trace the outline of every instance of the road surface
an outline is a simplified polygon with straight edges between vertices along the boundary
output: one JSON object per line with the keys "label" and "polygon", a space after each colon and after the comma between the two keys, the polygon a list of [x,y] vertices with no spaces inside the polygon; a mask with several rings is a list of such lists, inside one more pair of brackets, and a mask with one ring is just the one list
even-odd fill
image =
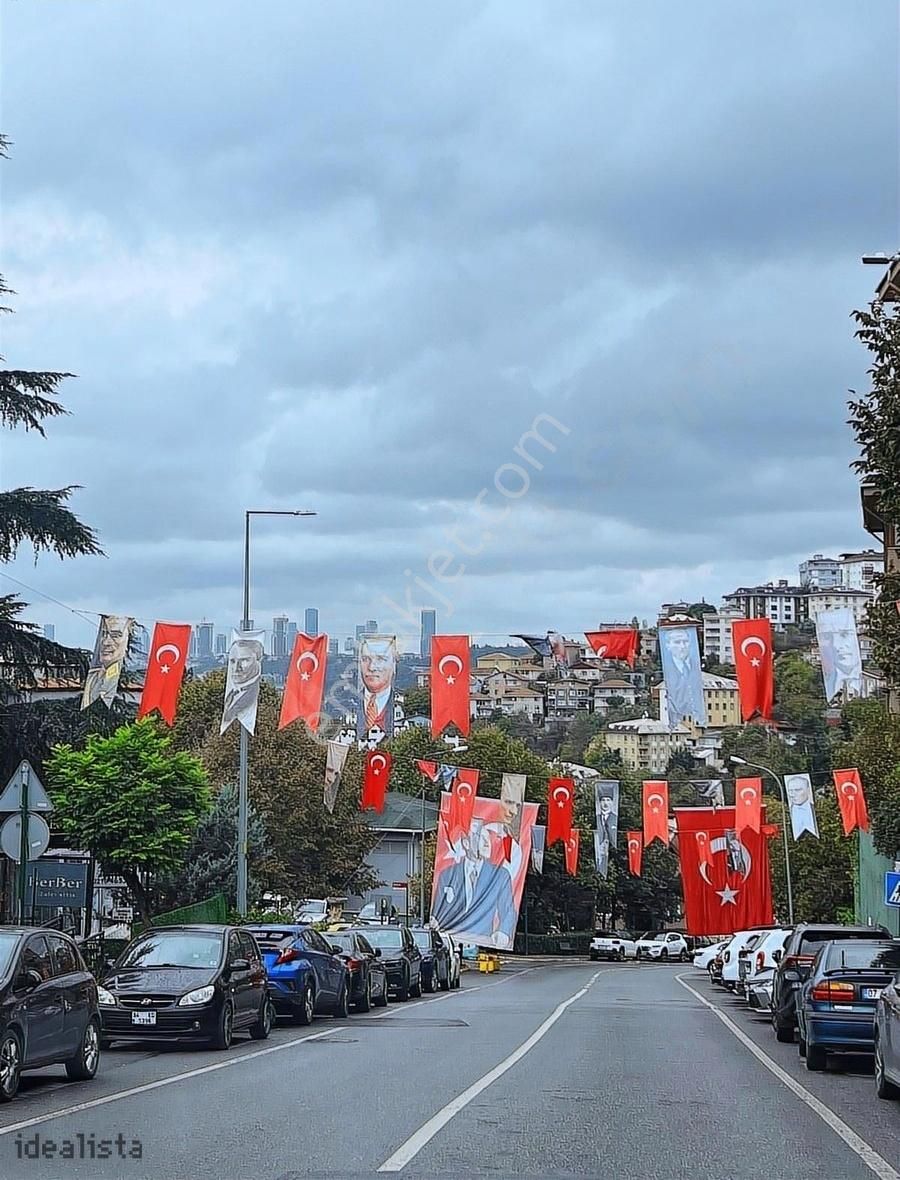
{"label": "road surface", "polygon": [[[462,989],[345,1020],[320,1019],[309,1030],[282,1025],[265,1044],[242,1039],[228,1053],[117,1048],[105,1053],[95,1082],[68,1084],[58,1068],[25,1077],[19,1099],[0,1109],[0,1175],[6,1180],[70,1177],[147,1180],[294,1180],[301,1177],[402,1175],[410,1177],[600,1176],[626,1180],[781,1180],[900,1180],[900,1105],[879,1102],[864,1064],[851,1063],[851,1072],[809,1075],[794,1048],[776,1043],[767,1025],[709,986],[704,975],[687,966],[532,962],[508,966],[498,975],[465,974]],[[109,1158],[100,1158],[102,1140],[110,1141]]]}

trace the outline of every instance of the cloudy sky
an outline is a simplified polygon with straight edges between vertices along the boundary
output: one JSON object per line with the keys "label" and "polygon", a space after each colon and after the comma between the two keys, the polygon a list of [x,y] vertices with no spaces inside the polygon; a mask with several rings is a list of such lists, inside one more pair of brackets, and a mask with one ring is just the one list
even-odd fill
{"label": "cloudy sky", "polygon": [[[23,551],[6,573],[76,609],[229,625],[240,616],[243,509],[309,507],[316,519],[257,522],[253,539],[252,612],[258,623],[318,605],[322,629],[343,637],[367,617],[412,638],[419,607],[438,606],[440,629],[495,636],[554,627],[574,634],[603,620],[652,617],[663,600],[718,598],[739,584],[790,575],[802,556],[863,546],[845,391],[864,387],[866,356],[853,340],[849,312],[869,299],[878,275],[859,255],[898,247],[897,141],[898,25],[893,1],[603,3],[592,0],[455,0],[451,3],[159,0],[1,0],[3,128],[15,145],[2,169],[4,270],[17,295],[2,347],[10,365],[74,371],[63,393],[72,417],[51,425],[49,441],[9,434],[2,439],[2,486],[81,484],[76,511],[97,528],[108,557],[64,562]],[[92,624],[30,591],[31,618],[56,624],[58,637],[89,647]],[[540,414],[546,446],[518,441]]]}

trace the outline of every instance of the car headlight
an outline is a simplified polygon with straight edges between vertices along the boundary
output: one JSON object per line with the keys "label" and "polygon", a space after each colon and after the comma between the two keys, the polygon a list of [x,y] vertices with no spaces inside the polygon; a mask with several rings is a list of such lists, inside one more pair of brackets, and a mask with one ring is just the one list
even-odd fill
{"label": "car headlight", "polygon": [[178,1002],[178,1006],[188,1006],[206,1004],[214,997],[214,985],[208,985],[192,991],[181,997]]}
{"label": "car headlight", "polygon": [[100,1005],[107,1006],[117,1006],[117,999],[111,992],[102,986],[98,986],[98,1001]]}

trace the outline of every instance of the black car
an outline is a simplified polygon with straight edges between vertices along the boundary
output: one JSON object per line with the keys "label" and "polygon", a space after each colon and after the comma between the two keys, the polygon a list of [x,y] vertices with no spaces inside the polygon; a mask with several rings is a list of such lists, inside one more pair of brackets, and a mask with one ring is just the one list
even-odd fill
{"label": "black car", "polygon": [[386,969],[389,988],[394,992],[398,1000],[405,1001],[411,996],[420,996],[422,991],[422,956],[409,929],[404,926],[385,926],[365,927],[365,936],[370,944],[378,951]]}
{"label": "black car", "polygon": [[22,1071],[63,1063],[70,1080],[90,1080],[96,1075],[100,1056],[100,1021],[97,986],[73,940],[60,932],[8,926],[0,928],[0,1102],[10,1102],[17,1092]]}
{"label": "black car", "polygon": [[379,950],[373,947],[362,930],[344,930],[326,933],[324,937],[342,959],[347,969],[349,982],[349,999],[357,1011],[368,1012],[372,1005],[383,1007],[388,1004],[388,988],[387,973]]}
{"label": "black car", "polygon": [[788,938],[774,974],[771,1018],[777,1041],[792,1043],[797,1024],[796,1007],[797,993],[807,978],[815,956],[823,945],[831,941],[866,940],[883,937],[890,938],[890,932],[881,926],[844,926],[833,924],[802,924],[795,926]]}
{"label": "black car", "polygon": [[422,989],[426,992],[433,992],[438,985],[443,990],[449,990],[450,972],[449,951],[438,932],[428,927],[415,927],[410,930],[422,957],[421,970]]}
{"label": "black car", "polygon": [[103,1044],[128,1039],[176,1042],[205,1042],[218,1049],[228,1049],[236,1031],[246,1031],[255,1039],[267,1039],[274,1017],[263,960],[257,943],[247,930],[219,925],[188,925],[153,928],[136,937],[108,969],[99,990]]}

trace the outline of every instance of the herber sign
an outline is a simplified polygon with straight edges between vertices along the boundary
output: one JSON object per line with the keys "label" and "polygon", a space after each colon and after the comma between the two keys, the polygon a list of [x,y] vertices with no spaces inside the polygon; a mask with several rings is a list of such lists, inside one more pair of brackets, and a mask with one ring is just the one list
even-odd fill
{"label": "herber sign", "polygon": [[28,867],[27,889],[29,897],[33,897],[33,906],[53,908],[58,907],[83,908],[86,904],[88,865],[84,863],[58,863],[49,862],[31,862]]}

